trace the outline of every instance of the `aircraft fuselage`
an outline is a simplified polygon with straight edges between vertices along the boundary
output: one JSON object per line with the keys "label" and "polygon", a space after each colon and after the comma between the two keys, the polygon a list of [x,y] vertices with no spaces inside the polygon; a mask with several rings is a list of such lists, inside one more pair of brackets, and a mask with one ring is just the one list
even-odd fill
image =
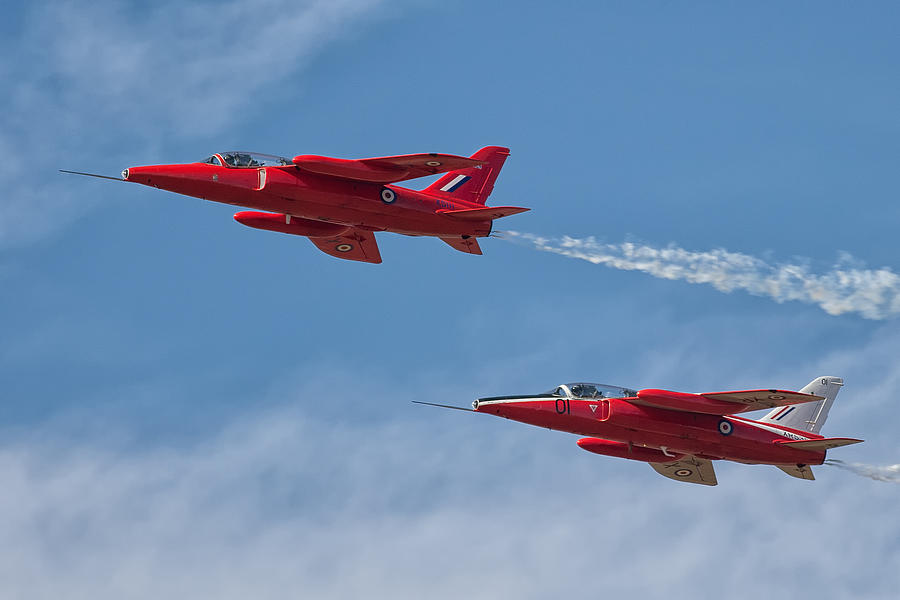
{"label": "aircraft fuselage", "polygon": [[712,460],[720,459],[751,464],[822,464],[826,453],[796,449],[777,442],[822,439],[819,435],[774,426],[735,416],[724,416],[668,410],[634,404],[622,399],[582,399],[551,397],[513,398],[481,398],[475,404],[475,410],[536,426],[623,443],[641,451],[622,454],[614,448],[606,453],[601,445],[590,451],[650,462],[664,462],[673,460],[672,455],[691,455]]}
{"label": "aircraft fuselage", "polygon": [[256,168],[232,168],[204,163],[132,167],[123,172],[124,180],[207,200],[274,213],[281,213],[315,221],[345,225],[373,231],[385,231],[409,235],[485,237],[491,233],[492,220],[474,221],[461,220],[440,214],[437,210],[456,210],[476,208],[480,205],[456,199],[440,198],[398,186],[331,177],[302,171],[293,166],[272,166]]}

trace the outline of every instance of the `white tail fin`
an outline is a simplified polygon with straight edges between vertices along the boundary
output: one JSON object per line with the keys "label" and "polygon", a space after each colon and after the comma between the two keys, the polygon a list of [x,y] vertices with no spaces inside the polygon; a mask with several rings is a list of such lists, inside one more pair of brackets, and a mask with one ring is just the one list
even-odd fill
{"label": "white tail fin", "polygon": [[828,376],[823,376],[813,380],[799,392],[825,397],[819,401],[775,408],[759,421],[783,426],[798,430],[819,433],[838,392],[843,385],[843,378]]}

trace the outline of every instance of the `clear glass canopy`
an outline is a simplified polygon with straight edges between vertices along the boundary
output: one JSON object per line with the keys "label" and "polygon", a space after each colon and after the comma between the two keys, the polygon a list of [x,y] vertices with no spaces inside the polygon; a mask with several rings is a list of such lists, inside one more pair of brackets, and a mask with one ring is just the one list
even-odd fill
{"label": "clear glass canopy", "polygon": [[559,386],[550,392],[550,395],[572,398],[581,398],[585,399],[596,398],[613,398],[634,397],[638,393],[632,389],[602,384],[580,382],[564,384]]}
{"label": "clear glass canopy", "polygon": [[293,164],[289,159],[277,156],[259,153],[239,151],[230,151],[215,154],[200,162],[216,165],[237,168],[253,168],[273,166],[285,166]]}

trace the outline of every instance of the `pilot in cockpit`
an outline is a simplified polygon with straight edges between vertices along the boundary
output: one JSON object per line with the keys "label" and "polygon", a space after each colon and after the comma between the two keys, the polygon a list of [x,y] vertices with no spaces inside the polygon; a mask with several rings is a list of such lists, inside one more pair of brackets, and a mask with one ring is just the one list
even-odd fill
{"label": "pilot in cockpit", "polygon": [[589,384],[577,384],[571,387],[571,390],[574,396],[580,398],[599,398],[603,396],[601,392],[593,385]]}

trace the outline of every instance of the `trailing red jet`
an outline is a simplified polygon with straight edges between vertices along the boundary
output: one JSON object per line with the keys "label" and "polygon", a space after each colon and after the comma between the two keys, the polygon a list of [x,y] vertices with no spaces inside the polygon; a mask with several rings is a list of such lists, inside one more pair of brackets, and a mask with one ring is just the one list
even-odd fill
{"label": "trailing red jet", "polygon": [[[580,447],[593,453],[646,462],[659,473],[675,480],[706,485],[717,485],[712,460],[726,460],[748,464],[770,464],[797,478],[814,480],[810,465],[823,464],[828,449],[861,442],[852,438],[827,438],[818,434],[844,381],[837,377],[824,376],[816,379],[798,392],[769,389],[692,394],[655,389],[636,390],[592,383],[570,383],[540,395],[486,397],[473,402],[474,412],[490,414],[529,424],[586,436],[577,441]],[[762,409],[772,409],[761,420],[752,420],[736,414]],[[434,404],[432,405],[469,411],[464,408]]]}
{"label": "trailing red jet", "polygon": [[[522,207],[489,207],[484,205],[509,152],[506,147],[484,147],[470,157],[431,153],[350,160],[310,155],[299,155],[292,159],[248,152],[222,152],[196,163],[132,167],[122,171],[122,179],[186,195],[258,210],[239,212],[233,216],[239,223],[256,228],[308,237],[323,252],[339,258],[374,263],[382,261],[373,233],[383,231],[413,236],[436,236],[457,250],[472,254],[482,254],[477,238],[491,234],[493,220],[530,210]],[[446,174],[420,192],[394,185],[398,182],[442,173]],[[65,172],[114,179],[86,173]]]}

